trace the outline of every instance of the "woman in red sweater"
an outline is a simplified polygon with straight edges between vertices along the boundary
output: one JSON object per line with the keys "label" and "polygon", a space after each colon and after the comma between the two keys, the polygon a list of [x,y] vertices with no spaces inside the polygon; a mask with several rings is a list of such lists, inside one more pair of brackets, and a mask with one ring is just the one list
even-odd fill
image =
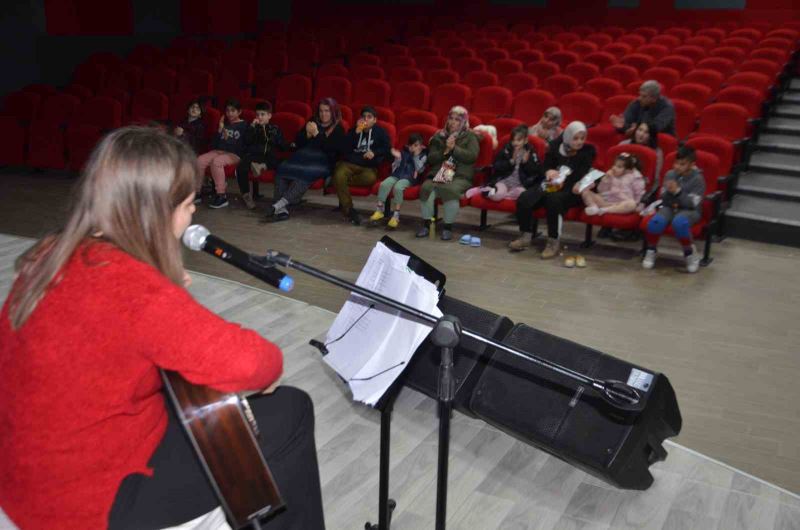
{"label": "woman in red sweater", "polygon": [[158,367],[179,371],[190,382],[229,392],[266,387],[269,395],[250,401],[262,431],[262,448],[288,508],[267,522],[266,528],[318,529],[324,527],[313,427],[313,409],[308,395],[290,387],[275,388],[282,369],[282,351],[253,331],[228,323],[196,302],[183,287],[190,281],[182,266],[179,238],[192,219],[194,191],[198,186],[195,156],[187,145],[149,128],[122,128],[110,134],[96,148],[77,187],[77,194],[64,229],[41,240],[18,261],[18,276],[0,315],[0,506],[21,529],[161,528],[186,522],[213,510],[219,504],[177,420],[166,406]]}

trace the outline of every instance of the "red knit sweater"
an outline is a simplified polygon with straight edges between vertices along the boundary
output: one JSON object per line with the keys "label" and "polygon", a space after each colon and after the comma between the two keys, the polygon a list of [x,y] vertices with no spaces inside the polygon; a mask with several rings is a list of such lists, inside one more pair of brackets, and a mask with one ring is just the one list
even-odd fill
{"label": "red knit sweater", "polygon": [[21,529],[52,528],[84,530],[107,527],[108,514],[120,483],[126,475],[134,473],[152,474],[146,464],[165,433],[167,418],[158,366],[176,370],[193,383],[207,385],[224,392],[266,387],[278,378],[283,368],[281,351],[254,332],[229,323],[202,307],[186,292],[150,266],[106,243],[79,248],[64,269],[63,279],[50,289],[23,326],[15,332],[10,326],[7,301],[0,314],[0,506]]}

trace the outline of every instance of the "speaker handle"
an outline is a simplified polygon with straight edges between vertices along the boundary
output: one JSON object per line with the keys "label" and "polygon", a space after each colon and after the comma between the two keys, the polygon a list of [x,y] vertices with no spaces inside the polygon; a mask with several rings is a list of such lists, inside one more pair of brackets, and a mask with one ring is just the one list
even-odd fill
{"label": "speaker handle", "polygon": [[599,383],[603,386],[599,389],[601,396],[605,401],[619,409],[629,411],[641,411],[644,407],[640,392],[634,388],[621,381],[615,380],[606,380]]}

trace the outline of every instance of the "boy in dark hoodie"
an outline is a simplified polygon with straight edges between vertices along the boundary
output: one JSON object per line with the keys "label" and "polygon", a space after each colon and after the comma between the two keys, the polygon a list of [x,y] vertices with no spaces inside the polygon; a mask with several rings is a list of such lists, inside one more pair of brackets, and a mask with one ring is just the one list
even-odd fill
{"label": "boy in dark hoodie", "polygon": [[369,186],[375,183],[377,179],[379,165],[389,156],[391,147],[388,134],[377,123],[377,113],[373,107],[365,106],[361,112],[361,117],[349,133],[347,140],[348,149],[345,153],[345,159],[336,165],[333,176],[334,183],[343,215],[354,225],[360,225],[360,215],[353,207],[349,186]]}
{"label": "boy in dark hoodie", "polygon": [[253,180],[251,189],[251,184],[248,177],[253,163],[265,165],[267,169],[275,169],[277,165],[276,149],[287,151],[289,147],[279,127],[270,123],[272,115],[272,105],[268,102],[257,103],[255,108],[256,117],[251,124],[245,131],[243,152],[237,170],[237,179],[242,197],[248,209],[255,209],[256,205],[254,200],[258,190],[258,182]]}
{"label": "boy in dark hoodie", "polygon": [[686,270],[691,273],[697,272],[701,259],[692,241],[691,227],[702,218],[702,204],[705,193],[705,181],[702,171],[695,166],[696,154],[691,146],[683,146],[677,152],[673,168],[665,176],[661,192],[661,202],[656,213],[645,222],[646,231],[645,235],[647,247],[642,265],[646,269],[652,269],[655,263],[659,239],[668,226],[672,226],[674,234],[681,243],[686,262]]}
{"label": "boy in dark hoodie", "polygon": [[226,188],[225,165],[239,164],[244,142],[244,135],[248,124],[240,118],[241,106],[238,100],[230,99],[226,103],[224,116],[220,118],[218,132],[215,136],[212,143],[212,150],[198,157],[198,173],[203,176],[210,165],[212,177],[215,185],[216,194],[208,206],[212,208],[220,208],[227,207],[229,203],[226,196]]}

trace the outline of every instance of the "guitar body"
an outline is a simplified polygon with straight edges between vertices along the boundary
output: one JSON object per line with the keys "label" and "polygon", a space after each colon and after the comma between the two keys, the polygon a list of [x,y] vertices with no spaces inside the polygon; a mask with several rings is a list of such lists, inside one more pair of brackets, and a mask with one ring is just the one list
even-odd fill
{"label": "guitar body", "polygon": [[162,376],[166,388],[186,432],[194,447],[212,486],[231,525],[236,529],[251,525],[259,519],[281,508],[284,504],[279,491],[257,442],[258,431],[247,401],[235,394],[225,394],[207,387],[190,384],[176,372],[161,370]]}

